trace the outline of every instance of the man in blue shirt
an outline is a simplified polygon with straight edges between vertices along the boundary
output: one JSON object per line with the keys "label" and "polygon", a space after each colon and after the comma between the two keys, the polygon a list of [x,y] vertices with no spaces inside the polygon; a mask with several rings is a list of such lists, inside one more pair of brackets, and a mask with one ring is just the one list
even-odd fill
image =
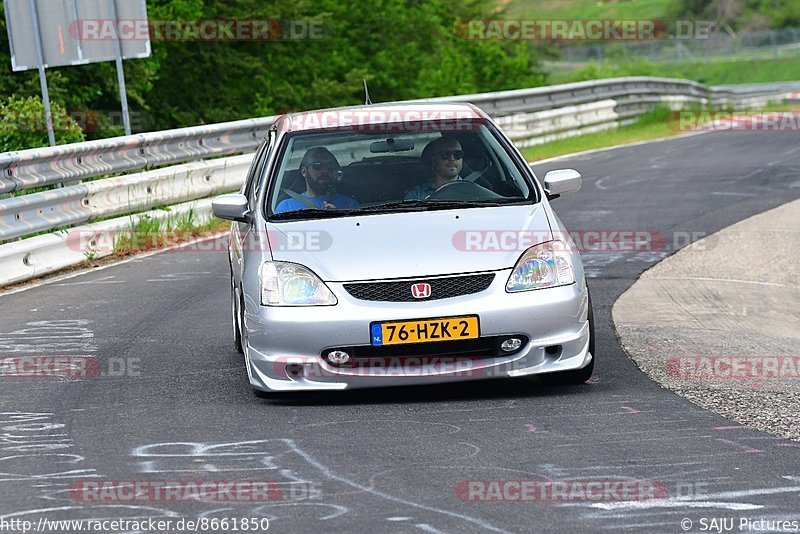
{"label": "man in blue shirt", "polygon": [[306,184],[305,192],[279,202],[273,213],[279,213],[312,208],[327,209],[348,209],[358,207],[358,202],[354,199],[335,192],[336,184],[334,177],[341,170],[338,161],[332,153],[323,147],[315,147],[308,150],[304,156],[300,166],[300,173]]}

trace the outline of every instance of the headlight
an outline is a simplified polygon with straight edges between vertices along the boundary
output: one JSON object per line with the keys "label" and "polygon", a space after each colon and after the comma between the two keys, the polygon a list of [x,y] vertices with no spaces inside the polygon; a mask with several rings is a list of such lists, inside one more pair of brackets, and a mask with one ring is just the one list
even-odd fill
{"label": "headlight", "polygon": [[505,288],[509,292],[526,291],[572,284],[576,281],[569,247],[562,241],[552,241],[531,247],[521,256],[514,268]]}
{"label": "headlight", "polygon": [[271,306],[302,306],[325,305],[337,305],[337,299],[326,285],[309,269],[299,264],[284,262],[268,262],[262,264],[260,269],[261,299],[262,305]]}

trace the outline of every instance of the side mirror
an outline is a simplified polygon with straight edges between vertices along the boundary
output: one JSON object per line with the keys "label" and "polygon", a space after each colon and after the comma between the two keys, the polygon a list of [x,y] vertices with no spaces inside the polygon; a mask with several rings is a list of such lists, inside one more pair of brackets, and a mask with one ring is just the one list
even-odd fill
{"label": "side mirror", "polygon": [[222,219],[247,223],[251,221],[251,215],[247,198],[246,196],[239,194],[226,194],[217,197],[212,200],[212,211],[215,216]]}
{"label": "side mirror", "polygon": [[579,191],[582,185],[582,179],[580,173],[572,169],[562,169],[558,170],[553,170],[547,173],[545,177],[544,186],[548,199],[552,200],[559,197],[560,195]]}

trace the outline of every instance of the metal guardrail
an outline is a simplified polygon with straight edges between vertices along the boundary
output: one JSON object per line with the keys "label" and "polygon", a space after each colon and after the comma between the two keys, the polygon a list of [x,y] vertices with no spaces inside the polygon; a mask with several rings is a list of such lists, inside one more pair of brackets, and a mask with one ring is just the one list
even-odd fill
{"label": "metal guardrail", "polygon": [[[94,177],[253,151],[273,121],[274,117],[261,118],[157,132],[0,154],[0,194],[60,183],[68,183]],[[611,99],[621,99],[639,96],[685,95],[709,102],[727,98],[738,98],[744,93],[751,95],[779,92],[779,83],[764,88],[752,85],[741,91],[729,87],[713,88],[693,81],[648,77],[624,77],[508,91],[417,100],[433,102],[473,102],[494,117],[523,112],[527,113]]]}
{"label": "metal guardrail", "polygon": [[668,78],[648,77],[623,77],[610,79],[580,82],[518,90],[425,99],[417,100],[431,102],[472,102],[492,116],[501,116],[519,112],[529,112],[587,103],[607,99],[624,99],[634,97],[676,95],[692,97],[710,104],[721,100],[740,97],[745,93],[749,96],[758,96],[786,92],[793,82],[785,84],[769,84],[765,87],[752,83],[746,91],[737,91],[728,86],[712,87],[693,81]]}
{"label": "metal guardrail", "polygon": [[11,198],[0,201],[0,240],[6,240],[47,230],[88,221],[91,217],[91,213],[84,205],[83,199],[87,197],[88,191],[87,187],[83,184],[65,188]]}
{"label": "metal guardrail", "polygon": [[579,135],[608,129],[619,122],[619,114],[615,111],[618,106],[618,101],[611,99],[596,102],[528,113],[520,113],[496,118],[498,124],[514,142],[518,147],[526,147],[533,146],[554,140],[575,135]]}
{"label": "metal guardrail", "polygon": [[250,164],[252,155],[242,155],[233,157],[184,164],[179,168],[169,167],[111,178],[0,200],[0,241],[7,240],[62,226],[67,226],[127,213],[134,213],[160,206],[202,198],[236,189],[241,185],[242,179]]}
{"label": "metal guardrail", "polygon": [[273,122],[273,116],[239,121],[165,131],[144,133],[128,136],[0,154],[0,194],[61,183],[67,183],[94,177],[242,153],[254,150]]}
{"label": "metal guardrail", "polygon": [[[194,209],[202,204],[203,215],[208,217],[210,205],[204,197],[240,188],[254,150],[273,122],[273,116],[256,119],[143,134],[89,142],[0,154],[0,193],[24,191],[31,188],[63,183],[67,187],[0,199],[0,241],[18,238],[37,233],[181,202]],[[529,146],[577,134],[599,131],[629,122],[661,102],[677,107],[687,103],[707,105],[731,105],[738,108],[764,104],[769,98],[780,98],[789,92],[798,90],[798,83],[711,87],[693,81],[648,77],[626,77],[509,91],[418,100],[414,102],[472,102],[494,117],[519,146]],[[47,273],[81,261],[85,256],[70,248],[62,235],[52,233],[0,245],[0,285]],[[131,216],[72,228],[69,232],[97,228],[122,228],[131,224]],[[76,184],[81,180],[135,171],[131,174]]]}
{"label": "metal guardrail", "polygon": [[502,116],[520,112],[530,112],[588,103],[608,99],[613,99],[638,95],[660,95],[677,94],[709,98],[713,90],[709,87],[693,81],[665,78],[643,77],[623,77],[611,79],[577,82],[552,86],[546,86],[527,89],[426,99],[419,101],[438,102],[471,102],[493,116]]}
{"label": "metal guardrail", "polygon": [[[131,217],[122,217],[80,226],[72,228],[68,231],[53,232],[0,246],[0,287],[35,278],[81,263],[89,257],[96,259],[111,255],[114,251],[114,239],[125,232],[132,222]],[[138,216],[161,221],[187,216],[190,212],[196,222],[201,223],[211,219],[211,199],[202,199],[184,203],[171,207],[170,211],[156,210],[143,213]]]}

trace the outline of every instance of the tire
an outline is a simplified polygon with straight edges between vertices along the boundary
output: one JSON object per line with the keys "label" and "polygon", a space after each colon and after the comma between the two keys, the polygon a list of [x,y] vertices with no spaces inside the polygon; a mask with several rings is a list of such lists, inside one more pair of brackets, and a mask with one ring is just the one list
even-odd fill
{"label": "tire", "polygon": [[[238,353],[243,354],[244,352],[242,341],[242,323],[240,305],[240,300],[238,300],[238,296],[233,279],[231,277],[231,308],[232,322],[234,347]],[[239,303],[237,306],[237,300]]]}
{"label": "tire", "polygon": [[589,333],[590,337],[589,346],[589,351],[592,355],[592,360],[588,365],[580,369],[539,375],[540,380],[547,385],[578,385],[587,382],[592,376],[596,358],[594,320],[591,298],[589,294],[588,305],[588,311]]}

